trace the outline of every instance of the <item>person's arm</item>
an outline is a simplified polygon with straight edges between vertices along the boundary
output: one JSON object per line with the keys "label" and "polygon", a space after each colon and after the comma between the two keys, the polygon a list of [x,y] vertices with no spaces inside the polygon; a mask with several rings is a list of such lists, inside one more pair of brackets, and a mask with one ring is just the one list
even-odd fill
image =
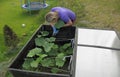
{"label": "person's arm", "polygon": [[73,24],[73,23],[69,18],[69,21],[63,26],[72,26]]}

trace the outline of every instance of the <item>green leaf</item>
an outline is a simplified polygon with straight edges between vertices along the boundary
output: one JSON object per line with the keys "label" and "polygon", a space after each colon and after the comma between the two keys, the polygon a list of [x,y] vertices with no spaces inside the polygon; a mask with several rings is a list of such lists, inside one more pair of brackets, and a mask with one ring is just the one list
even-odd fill
{"label": "green leaf", "polygon": [[52,49],[51,51],[47,53],[49,56],[54,56],[52,57],[57,56],[58,52],[57,53],[57,49]]}
{"label": "green leaf", "polygon": [[39,57],[34,61],[33,61],[30,63],[31,67],[37,68],[39,64],[42,60],[42,59],[48,55],[44,54],[39,54]]}
{"label": "green leaf", "polygon": [[45,38],[40,37],[35,39],[35,44],[38,46],[43,46],[48,43],[47,42],[45,39]]}
{"label": "green leaf", "polygon": [[67,43],[63,45],[64,48],[67,49],[65,48],[71,47],[71,43]]}
{"label": "green leaf", "polygon": [[30,63],[35,60],[32,58],[26,58],[22,66],[24,68],[22,69],[30,70],[31,68],[31,67]]}
{"label": "green leaf", "polygon": [[54,66],[55,64],[55,60],[52,58],[46,58],[41,61],[42,66],[47,67]]}
{"label": "green leaf", "polygon": [[64,26],[66,24],[61,20],[59,20],[55,25],[55,27],[59,29],[60,28]]}
{"label": "green leaf", "polygon": [[62,67],[63,66],[65,62],[64,57],[65,56],[64,53],[59,53],[61,54],[58,54],[55,60],[56,61],[56,65],[59,67]]}
{"label": "green leaf", "polygon": [[58,49],[59,48],[58,45],[54,44],[52,48],[53,49]]}
{"label": "green leaf", "polygon": [[37,38],[36,37],[35,42],[37,46],[41,46],[45,48],[43,49],[47,52],[49,52],[53,46],[54,44],[55,43],[50,43],[45,40],[45,38]]}
{"label": "green leaf", "polygon": [[71,46],[71,45],[72,44],[68,43],[66,44],[65,44],[62,46],[64,50]]}
{"label": "green leaf", "polygon": [[62,52],[64,52],[68,49],[67,48],[71,47],[71,44],[70,43],[66,43],[68,44],[64,44],[62,47],[61,45],[59,50]]}
{"label": "green leaf", "polygon": [[74,48],[70,47],[66,50],[65,54],[68,55],[72,55],[73,53],[73,49]]}
{"label": "green leaf", "polygon": [[40,63],[42,60],[43,59],[48,56],[46,55],[48,54],[39,54],[39,57],[35,60]]}
{"label": "green leaf", "polygon": [[64,60],[60,59],[56,59],[56,65],[59,67],[63,67],[63,66],[65,62]]}
{"label": "green leaf", "polygon": [[54,43],[48,43],[44,45],[44,49],[46,52],[50,52],[51,48],[53,47]]}
{"label": "green leaf", "polygon": [[38,38],[42,37],[42,35],[37,35]]}
{"label": "green leaf", "polygon": [[40,54],[39,57],[40,58],[42,59],[48,55],[46,54]]}
{"label": "green leaf", "polygon": [[48,38],[52,41],[50,42],[54,42],[56,38],[52,37]]}
{"label": "green leaf", "polygon": [[27,57],[32,57],[36,55],[39,55],[42,51],[43,50],[39,48],[35,48],[31,50],[30,50],[28,54],[27,53]]}
{"label": "green leaf", "polygon": [[56,73],[60,71],[59,70],[58,68],[52,68],[51,71],[52,73]]}
{"label": "green leaf", "polygon": [[39,64],[39,62],[37,61],[33,61],[30,63],[31,67],[37,68]]}
{"label": "green leaf", "polygon": [[50,33],[47,31],[42,31],[41,34],[42,32],[42,36],[46,36]]}
{"label": "green leaf", "polygon": [[47,42],[48,40],[49,44],[50,42],[54,42],[55,40],[55,38],[53,37],[49,37],[51,38],[45,38]]}

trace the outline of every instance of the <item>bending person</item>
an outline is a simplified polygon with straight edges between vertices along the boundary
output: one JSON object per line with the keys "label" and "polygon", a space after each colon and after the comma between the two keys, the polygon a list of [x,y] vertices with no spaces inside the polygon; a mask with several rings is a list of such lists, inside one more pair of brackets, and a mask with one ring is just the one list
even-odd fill
{"label": "bending person", "polygon": [[66,24],[63,26],[73,26],[74,23],[76,19],[76,15],[75,14],[72,10],[62,7],[55,7],[51,9],[51,11],[46,14],[45,19],[48,23],[50,23],[51,26],[53,26],[58,22],[56,21],[61,20]]}

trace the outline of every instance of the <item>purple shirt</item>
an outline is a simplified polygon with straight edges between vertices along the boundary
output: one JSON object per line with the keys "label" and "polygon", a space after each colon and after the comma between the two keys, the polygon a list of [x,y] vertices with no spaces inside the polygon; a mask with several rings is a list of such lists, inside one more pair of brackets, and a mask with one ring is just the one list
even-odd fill
{"label": "purple shirt", "polygon": [[62,7],[55,7],[51,9],[52,12],[57,11],[59,15],[59,18],[65,22],[66,24],[69,20],[74,21],[76,18],[76,16],[74,12],[73,12],[69,9]]}

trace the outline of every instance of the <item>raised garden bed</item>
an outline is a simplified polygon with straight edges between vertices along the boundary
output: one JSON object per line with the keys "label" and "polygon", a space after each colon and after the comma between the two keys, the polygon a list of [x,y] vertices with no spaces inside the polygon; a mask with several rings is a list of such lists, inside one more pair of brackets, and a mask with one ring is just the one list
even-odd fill
{"label": "raised garden bed", "polygon": [[[62,67],[58,68],[63,70],[62,72],[60,71],[56,72],[54,69],[54,72],[51,72],[51,70],[53,67],[54,66],[50,67],[46,67],[40,66],[43,64],[38,64],[40,65],[36,68],[39,68],[36,70],[31,70],[25,69],[24,70],[23,65],[27,57],[29,57],[29,58],[31,57],[27,55],[31,53],[30,52],[31,50],[36,48],[37,46],[38,48],[42,46],[35,45],[37,44],[36,43],[35,39],[38,38],[38,35],[41,35],[41,31],[46,31],[50,33],[46,36],[45,35],[45,39],[48,38],[52,37],[53,30],[52,30],[51,26],[47,25],[42,25],[42,27],[38,28],[38,29],[33,35],[29,41],[27,43],[21,50],[20,52],[15,59],[11,64],[9,67],[9,71],[13,74],[14,77],[70,77],[71,73],[70,75],[70,69],[71,71],[70,67],[71,57],[65,56],[67,57],[68,57],[69,58],[65,58],[65,63],[64,61],[63,67]],[[71,39],[74,39],[75,33],[75,27],[68,27],[70,28],[63,27],[65,28],[60,28],[60,29],[57,35],[53,37],[55,38],[54,44],[57,44],[59,46],[63,46],[64,44],[71,43]],[[32,56],[35,60],[36,60],[36,59],[38,56],[39,55],[35,56],[36,55]],[[55,67],[59,67],[59,65],[60,64],[54,63],[58,65],[58,66]],[[66,33],[61,33],[64,31],[62,30],[66,30],[64,32]],[[64,34],[70,35],[66,37],[66,35],[65,35]],[[72,44],[70,44],[71,46],[72,48]],[[39,69],[41,70],[39,71],[38,69]],[[66,52],[65,50],[64,52]]]}

